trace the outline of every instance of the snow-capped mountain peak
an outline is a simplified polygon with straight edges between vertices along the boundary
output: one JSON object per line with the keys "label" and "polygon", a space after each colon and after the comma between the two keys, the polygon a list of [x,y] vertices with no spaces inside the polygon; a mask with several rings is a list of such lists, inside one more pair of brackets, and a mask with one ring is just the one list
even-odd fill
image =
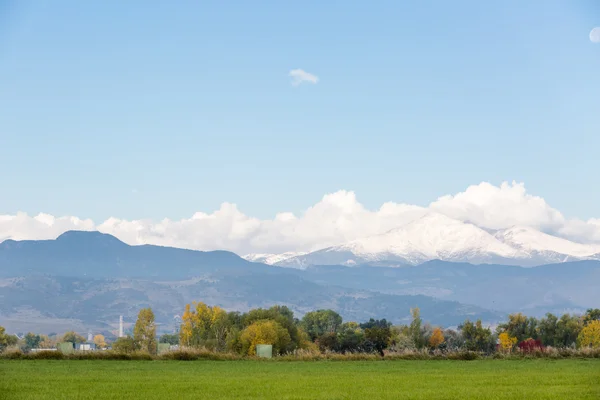
{"label": "snow-capped mountain peak", "polygon": [[262,263],[270,265],[274,265],[285,261],[289,259],[307,254],[306,252],[287,252],[279,254],[261,254],[257,253],[241,256],[248,261]]}
{"label": "snow-capped mountain peak", "polygon": [[600,252],[600,246],[577,243],[562,238],[547,234],[529,227],[519,226],[514,227],[496,232],[494,236],[499,240],[517,249],[520,249],[529,253],[534,252],[553,252],[574,257],[588,257]]}
{"label": "snow-capped mountain peak", "polygon": [[491,263],[529,266],[585,259],[599,259],[600,246],[577,243],[541,232],[533,228],[516,226],[508,229],[490,232],[470,223],[465,222],[434,212],[430,212],[407,224],[384,233],[351,241],[347,243],[303,255],[282,257],[282,261],[274,262],[278,265],[304,268],[310,265],[354,265],[372,263],[388,265],[408,264],[415,265],[434,259],[459,262],[468,262],[476,264]]}
{"label": "snow-capped mountain peak", "polygon": [[353,241],[347,244],[337,247],[337,249],[351,252],[368,260],[376,260],[381,259],[380,255],[391,254],[406,259],[412,263],[434,259],[449,259],[478,258],[487,254],[505,258],[513,258],[523,256],[519,251],[497,240],[494,236],[477,226],[454,219],[438,213],[428,213],[422,217],[402,227],[394,229],[382,234]]}

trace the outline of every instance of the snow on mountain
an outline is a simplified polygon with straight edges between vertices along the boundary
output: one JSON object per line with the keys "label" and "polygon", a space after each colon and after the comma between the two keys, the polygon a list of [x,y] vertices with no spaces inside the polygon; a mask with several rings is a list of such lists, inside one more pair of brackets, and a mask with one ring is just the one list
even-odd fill
{"label": "snow on mountain", "polygon": [[[505,230],[501,230],[495,233],[495,237],[502,242],[516,249],[519,249],[533,255],[547,254],[554,253],[559,255],[577,258],[594,258],[594,253],[600,253],[600,246],[596,245],[591,245],[578,243],[544,233],[529,227],[516,226]],[[560,262],[568,260],[560,260],[556,259]]]}
{"label": "snow on mountain", "polygon": [[392,262],[402,265],[415,265],[431,260],[438,259],[446,261],[479,263],[494,263],[527,266],[594,258],[593,253],[600,253],[600,246],[586,245],[549,235],[531,228],[517,227],[491,233],[472,224],[464,222],[436,213],[429,213],[424,216],[403,226],[379,235],[359,239],[337,246],[298,256],[286,257],[274,264],[285,266],[305,268],[310,265],[351,265],[371,263],[383,265]]}
{"label": "snow on mountain", "polygon": [[256,262],[270,265],[274,265],[285,261],[286,260],[296,257],[301,256],[306,254],[306,252],[287,252],[279,254],[249,254],[242,257],[248,261],[252,262]]}
{"label": "snow on mountain", "polygon": [[488,254],[506,258],[515,258],[523,256],[519,251],[499,241],[487,232],[471,224],[466,223],[435,213],[429,213],[423,217],[403,227],[394,229],[383,234],[354,241],[338,247],[342,251],[349,251],[365,259],[372,260],[380,260],[380,254],[391,254],[408,260],[412,262],[420,262],[433,259],[458,259],[478,257],[486,257]]}

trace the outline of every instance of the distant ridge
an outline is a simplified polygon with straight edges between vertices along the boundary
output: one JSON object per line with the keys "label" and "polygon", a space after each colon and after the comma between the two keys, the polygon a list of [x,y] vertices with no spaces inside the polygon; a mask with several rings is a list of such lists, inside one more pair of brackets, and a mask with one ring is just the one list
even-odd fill
{"label": "distant ridge", "polygon": [[247,261],[231,252],[225,251],[211,251],[207,252],[148,245],[130,246],[111,235],[93,231],[67,231],[54,240],[24,241],[6,240],[0,244],[0,276],[18,276],[44,273],[56,275],[71,276],[77,275],[102,278],[128,277],[163,278],[187,277],[217,269],[227,269],[234,270],[242,268],[264,269],[269,267]]}

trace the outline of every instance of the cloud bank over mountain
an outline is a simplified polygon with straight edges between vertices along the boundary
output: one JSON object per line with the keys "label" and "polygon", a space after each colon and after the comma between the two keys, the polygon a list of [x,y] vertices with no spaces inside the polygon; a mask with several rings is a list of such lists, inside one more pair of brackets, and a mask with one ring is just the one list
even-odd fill
{"label": "cloud bank over mountain", "polygon": [[558,236],[582,243],[600,243],[600,219],[583,220],[566,218],[561,212],[551,207],[543,198],[529,194],[522,183],[503,183],[499,186],[484,182],[468,187],[464,192],[440,197],[426,207],[392,202],[384,203],[379,209],[369,210],[360,203],[354,192],[342,190],[325,196],[301,215],[285,212],[277,213],[273,219],[262,220],[245,215],[235,204],[223,203],[219,209],[210,213],[198,212],[189,218],[178,220],[164,219],[160,221],[110,218],[100,223],[71,216],[57,217],[46,214],[31,216],[24,213],[13,215],[0,215],[0,240],[52,239],[69,230],[96,230],[114,235],[128,244],[152,244],[203,250],[226,249],[240,254],[255,253],[280,253],[288,251],[312,251],[369,236],[380,234],[405,225],[433,211],[464,222],[470,222],[484,229],[493,230],[505,229],[515,226],[531,227]]}

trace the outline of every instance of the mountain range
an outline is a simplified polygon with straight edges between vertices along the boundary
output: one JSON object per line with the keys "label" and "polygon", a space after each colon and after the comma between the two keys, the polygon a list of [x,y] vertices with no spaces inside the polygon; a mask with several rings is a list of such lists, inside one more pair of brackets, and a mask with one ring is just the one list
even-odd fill
{"label": "mountain range", "polygon": [[[419,306],[424,320],[445,326],[455,326],[466,319],[481,319],[489,323],[500,321],[510,312],[522,311],[531,315],[542,315],[547,312],[579,312],[599,304],[600,261],[591,260],[570,262],[527,268],[502,264],[475,264],[433,260],[418,264],[419,258],[402,257],[400,264],[385,258],[375,259],[368,255],[382,254],[373,240],[358,241],[342,249],[357,259],[353,268],[341,265],[305,265],[301,268],[285,268],[249,261],[227,251],[205,252],[149,245],[131,246],[106,233],[70,231],[53,240],[27,241],[6,240],[0,244],[0,324],[10,331],[58,332],[73,329],[83,332],[89,329],[109,332],[115,328],[120,314],[129,322],[134,322],[138,309],[150,306],[155,311],[161,332],[174,331],[186,302],[200,301],[239,311],[279,304],[288,306],[300,317],[309,310],[328,308],[338,311],[345,319],[362,321],[371,318],[386,318],[398,324],[409,321],[411,307]],[[425,243],[415,239],[407,245],[393,247],[397,258],[401,251],[421,249],[422,259],[443,254],[450,256],[478,255],[485,260],[479,246],[466,243],[471,253],[460,252],[464,242],[457,240],[449,244],[429,230],[430,241]],[[510,250],[530,232],[514,229],[502,236]],[[498,235],[469,228],[473,233],[471,238],[480,237],[479,244],[490,244],[489,238]],[[402,237],[416,225],[382,235],[387,238]],[[513,254],[503,246],[492,245],[497,257]],[[530,244],[523,254],[539,253],[543,246]],[[438,253],[423,251],[427,243],[432,244]],[[354,251],[364,256],[368,263],[361,264]],[[311,256],[295,254],[288,260]],[[543,235],[533,232],[535,237],[550,240]],[[382,267],[386,261],[397,268]]]}
{"label": "mountain range", "polygon": [[508,229],[493,231],[483,229],[473,224],[464,222],[436,213],[429,213],[405,225],[381,234],[360,239],[336,246],[307,253],[261,254],[251,254],[243,257],[249,260],[286,267],[305,268],[311,265],[341,265],[352,266],[365,264],[387,266],[417,265],[427,261],[438,260],[479,264],[494,264],[515,265],[528,267],[554,263],[582,260],[600,260],[600,245],[578,243],[544,233],[529,227],[514,226]]}

